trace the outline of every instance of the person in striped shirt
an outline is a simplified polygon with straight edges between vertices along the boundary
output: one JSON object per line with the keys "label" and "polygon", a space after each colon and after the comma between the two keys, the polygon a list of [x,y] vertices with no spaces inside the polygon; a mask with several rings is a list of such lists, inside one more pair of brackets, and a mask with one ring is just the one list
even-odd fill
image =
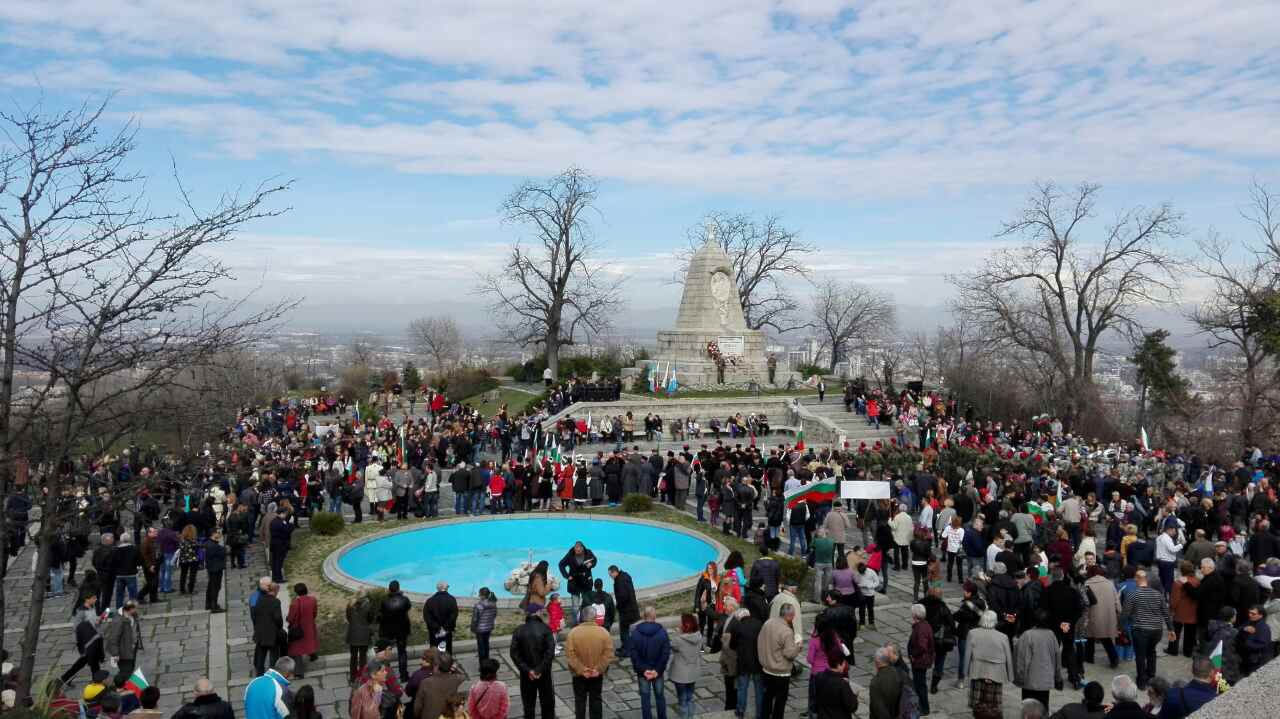
{"label": "person in striped shirt", "polygon": [[1132,621],[1133,642],[1137,667],[1136,678],[1139,690],[1145,690],[1150,679],[1156,675],[1157,648],[1161,639],[1162,632],[1166,632],[1170,641],[1177,639],[1164,593],[1150,586],[1146,570],[1139,569],[1134,575],[1136,588],[1126,595],[1121,616]]}

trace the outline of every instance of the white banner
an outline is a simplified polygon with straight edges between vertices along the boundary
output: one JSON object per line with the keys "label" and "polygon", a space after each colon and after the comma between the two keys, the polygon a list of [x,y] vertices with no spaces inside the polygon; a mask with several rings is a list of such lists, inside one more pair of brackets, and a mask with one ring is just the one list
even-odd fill
{"label": "white banner", "polygon": [[840,489],[840,499],[890,499],[891,483],[887,481],[842,481]]}
{"label": "white banner", "polygon": [[337,431],[337,425],[317,425],[315,429],[315,435],[320,438],[323,438]]}

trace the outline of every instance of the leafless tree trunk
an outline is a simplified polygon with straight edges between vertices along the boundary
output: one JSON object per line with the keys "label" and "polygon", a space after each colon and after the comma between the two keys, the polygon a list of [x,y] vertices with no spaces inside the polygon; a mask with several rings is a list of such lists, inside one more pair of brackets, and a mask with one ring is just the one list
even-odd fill
{"label": "leafless tree trunk", "polygon": [[702,222],[687,230],[691,248],[681,257],[686,267],[693,253],[705,243],[708,229],[714,229],[716,238],[731,260],[747,327],[758,330],[768,327],[782,333],[805,327],[799,314],[800,304],[784,284],[789,280],[799,278],[807,281],[811,273],[805,261],[817,248],[799,239],[799,235],[783,226],[779,217],[770,215],[758,220],[753,215],[716,212],[707,215]]}
{"label": "leafless tree trunk", "polygon": [[887,336],[893,330],[896,320],[896,308],[891,297],[874,289],[853,282],[845,283],[831,279],[818,285],[812,299],[813,320],[810,325],[819,336],[821,348],[830,351],[829,370],[834,371],[837,363],[850,351],[849,345],[855,343],[863,344],[874,338]]}
{"label": "leafless tree trunk", "polygon": [[1099,185],[1085,184],[1065,192],[1052,183],[1038,185],[1020,217],[1005,224],[998,236],[1023,238],[1022,246],[994,251],[979,270],[949,278],[960,292],[954,307],[959,315],[979,326],[983,334],[999,345],[1016,347],[1044,359],[1061,382],[1060,409],[1068,427],[1076,416],[1091,410],[1093,364],[1101,338],[1117,330],[1132,337],[1140,328],[1134,312],[1140,306],[1173,300],[1178,294],[1178,272],[1183,265],[1162,243],[1181,234],[1181,216],[1167,204],[1152,209],[1136,208],[1121,212],[1098,240],[1081,239],[1082,223],[1093,216]]}
{"label": "leafless tree trunk", "polygon": [[571,168],[543,184],[527,182],[519,186],[502,204],[505,222],[525,228],[532,234],[531,249],[517,239],[502,270],[481,276],[477,292],[490,298],[496,321],[512,339],[524,346],[543,346],[551,372],[558,376],[560,347],[574,344],[581,332],[599,334],[609,326],[622,305],[621,278],[611,278],[605,266],[594,256],[599,247],[593,235],[589,214],[594,211],[597,191],[595,180],[581,169]]}
{"label": "leafless tree trunk", "polygon": [[[240,300],[224,300],[217,291],[232,276],[208,251],[233,239],[236,230],[255,219],[276,214],[264,202],[287,185],[259,187],[246,198],[224,196],[210,212],[197,211],[179,184],[183,213],[166,216],[149,215],[138,178],[121,167],[134,146],[131,129],[103,139],[97,125],[104,106],[45,116],[37,108],[22,114],[0,114],[8,143],[0,146],[0,297],[0,346],[5,354],[0,376],[0,475],[7,486],[15,450],[50,467],[93,438],[109,442],[145,420],[143,408],[172,387],[186,368],[214,364],[219,354],[248,346],[292,306],[286,302],[253,312]],[[61,525],[57,507],[65,478],[56,471],[44,474],[44,512],[36,538],[37,564],[18,665],[21,697],[29,692],[41,621],[50,546]],[[14,371],[18,367],[44,374],[48,383],[31,393],[22,414],[13,412]]]}
{"label": "leafless tree trunk", "polygon": [[436,371],[441,374],[445,374],[455,367],[461,358],[463,346],[462,338],[456,321],[450,317],[423,317],[411,321],[408,328],[410,342],[415,351],[430,358]]}

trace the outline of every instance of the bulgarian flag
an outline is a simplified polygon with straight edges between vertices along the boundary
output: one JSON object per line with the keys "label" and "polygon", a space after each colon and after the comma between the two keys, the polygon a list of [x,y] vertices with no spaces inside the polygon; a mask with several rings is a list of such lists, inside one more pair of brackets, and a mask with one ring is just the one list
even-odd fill
{"label": "bulgarian flag", "polygon": [[1223,660],[1223,642],[1220,640],[1210,656],[1211,663],[1216,668],[1220,670],[1222,668]]}
{"label": "bulgarian flag", "polygon": [[798,451],[802,451],[805,449],[804,436],[804,432],[802,428],[798,431],[797,438],[796,448]]}
{"label": "bulgarian flag", "polygon": [[140,700],[142,691],[147,688],[149,685],[140,667],[135,669],[126,682],[123,688],[137,696]]}
{"label": "bulgarian flag", "polygon": [[1043,523],[1045,516],[1045,511],[1038,502],[1031,501],[1026,503],[1027,512],[1032,515],[1037,525]]}
{"label": "bulgarian flag", "polygon": [[784,495],[784,500],[786,508],[792,508],[802,500],[806,501],[811,505],[815,505],[834,501],[839,495],[839,489],[838,480],[834,477],[827,477],[822,479],[818,479],[791,490]]}

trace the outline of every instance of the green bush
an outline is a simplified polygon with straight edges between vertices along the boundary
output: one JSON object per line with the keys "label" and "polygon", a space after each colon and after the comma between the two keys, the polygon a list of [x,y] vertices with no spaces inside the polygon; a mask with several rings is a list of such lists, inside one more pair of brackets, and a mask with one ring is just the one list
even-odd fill
{"label": "green bush", "polygon": [[[809,585],[806,579],[810,569],[804,559],[788,557],[778,554],[772,555],[779,563],[782,584],[795,584],[798,588],[799,598],[803,598]],[[812,598],[813,601],[818,601],[818,598]]]}
{"label": "green bush", "polygon": [[803,379],[807,379],[811,376],[816,375],[821,376],[825,376],[829,374],[829,368],[820,366],[815,364],[802,364],[795,369],[800,374]]}
{"label": "green bush", "polygon": [[342,515],[337,513],[325,512],[318,512],[311,517],[310,524],[311,530],[323,536],[334,536],[340,533],[343,529],[345,523]]}
{"label": "green bush", "polygon": [[635,513],[646,512],[652,510],[653,504],[652,498],[643,494],[630,494],[623,497],[622,506],[625,513]]}
{"label": "green bush", "polygon": [[451,372],[442,378],[437,379],[437,385],[449,398],[460,401],[470,398],[497,387],[498,383],[486,369],[460,368]]}

